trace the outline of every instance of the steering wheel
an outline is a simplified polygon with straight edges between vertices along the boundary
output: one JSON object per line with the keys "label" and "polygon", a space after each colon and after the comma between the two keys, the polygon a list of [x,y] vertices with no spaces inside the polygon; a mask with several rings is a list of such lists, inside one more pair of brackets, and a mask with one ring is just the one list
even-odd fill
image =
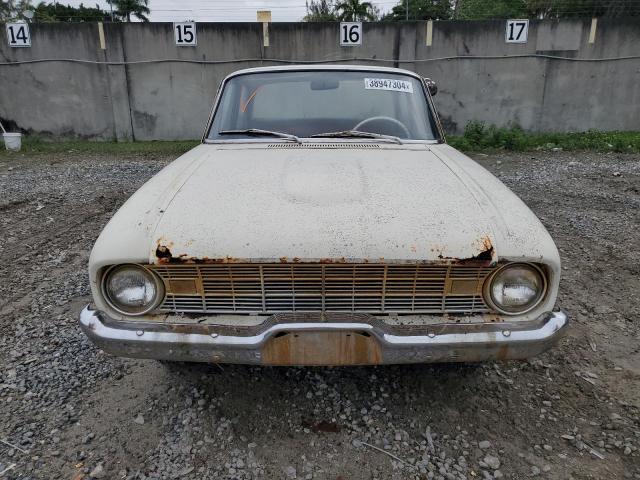
{"label": "steering wheel", "polygon": [[[391,117],[385,116],[374,116],[363,120],[353,127],[353,130],[360,131],[368,131],[361,129],[367,124],[375,122],[386,122],[393,125],[396,129],[400,129],[402,131],[402,135],[399,135],[403,138],[410,138],[410,133],[407,127],[403,123],[396,119]],[[373,133],[383,133],[378,131]]]}

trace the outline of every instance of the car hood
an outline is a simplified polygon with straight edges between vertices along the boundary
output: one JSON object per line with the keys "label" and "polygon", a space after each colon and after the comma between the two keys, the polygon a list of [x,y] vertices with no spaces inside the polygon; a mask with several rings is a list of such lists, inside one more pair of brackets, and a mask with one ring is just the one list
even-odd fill
{"label": "car hood", "polygon": [[[496,261],[500,241],[512,234],[482,186],[442,149],[425,145],[383,146],[372,144],[347,149],[315,148],[286,143],[275,143],[269,147],[205,145],[183,181],[165,196],[156,207],[161,212],[149,238],[148,250],[150,262],[183,261],[233,262],[242,261],[404,262],[478,258]],[[509,192],[512,204],[522,208],[515,196]],[[529,211],[529,219],[544,229]]]}
{"label": "car hood", "polygon": [[100,291],[101,277],[106,266],[127,263],[203,262],[284,262],[457,263],[474,258],[484,262],[513,261],[538,262],[544,264],[548,273],[550,294],[541,309],[553,308],[560,277],[560,260],[557,248],[544,227],[527,206],[495,177],[474,161],[447,145],[384,145],[372,146],[323,145],[316,147],[274,142],[273,147],[264,145],[200,145],[167,166],[130,197],[107,224],[94,245],[89,262],[90,283],[96,306],[117,316],[103,300]]}

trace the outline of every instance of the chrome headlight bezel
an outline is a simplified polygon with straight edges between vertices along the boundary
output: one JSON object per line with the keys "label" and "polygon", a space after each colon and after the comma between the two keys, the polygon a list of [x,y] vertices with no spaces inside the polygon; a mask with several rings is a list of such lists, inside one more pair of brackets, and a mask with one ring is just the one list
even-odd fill
{"label": "chrome headlight bezel", "polygon": [[[165,295],[165,285],[161,278],[153,271],[141,265],[132,263],[130,264],[119,264],[110,266],[106,269],[101,277],[100,288],[102,296],[105,301],[112,309],[121,314],[129,316],[139,316],[147,314],[157,308],[163,302]],[[125,307],[113,299],[106,285],[112,274],[125,269],[139,270],[154,286],[156,292],[152,302],[140,309],[133,309]]]}
{"label": "chrome headlight bezel", "polygon": [[[539,306],[546,297],[548,289],[548,280],[544,270],[539,265],[526,262],[511,262],[503,265],[494,271],[485,281],[483,287],[483,296],[485,301],[490,308],[502,314],[512,316],[525,314],[533,310]],[[523,308],[518,309],[514,308],[507,308],[498,304],[493,297],[492,288],[494,281],[507,271],[514,268],[525,268],[536,274],[539,278],[541,287],[534,301]]]}

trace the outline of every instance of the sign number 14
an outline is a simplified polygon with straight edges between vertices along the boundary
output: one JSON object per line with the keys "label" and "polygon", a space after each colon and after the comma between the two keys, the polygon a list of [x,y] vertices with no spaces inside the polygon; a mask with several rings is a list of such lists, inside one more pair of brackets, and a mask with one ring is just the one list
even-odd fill
{"label": "sign number 14", "polygon": [[24,23],[6,23],[6,29],[8,41],[10,47],[31,47],[31,42],[30,33],[28,24]]}

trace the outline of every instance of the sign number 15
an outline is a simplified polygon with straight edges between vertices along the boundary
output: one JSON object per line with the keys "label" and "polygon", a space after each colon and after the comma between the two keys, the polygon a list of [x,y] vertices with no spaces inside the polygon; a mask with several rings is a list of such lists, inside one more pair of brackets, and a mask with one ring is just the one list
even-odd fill
{"label": "sign number 15", "polygon": [[197,46],[196,26],[195,22],[182,22],[180,23],[174,23],[175,42],[177,46]]}

